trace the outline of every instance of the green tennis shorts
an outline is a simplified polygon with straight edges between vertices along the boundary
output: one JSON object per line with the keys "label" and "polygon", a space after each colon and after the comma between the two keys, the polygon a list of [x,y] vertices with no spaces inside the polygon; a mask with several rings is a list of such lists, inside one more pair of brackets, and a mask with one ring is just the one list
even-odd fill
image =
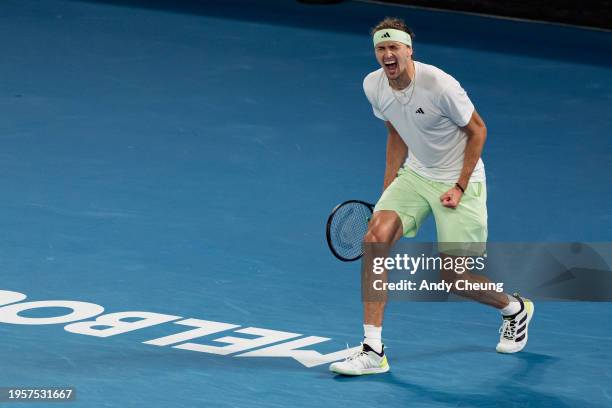
{"label": "green tennis shorts", "polygon": [[440,196],[454,186],[454,183],[446,183],[429,180],[410,169],[401,168],[396,178],[384,192],[375,207],[374,211],[391,210],[397,213],[402,223],[404,237],[414,237],[422,224],[430,213],[434,215],[439,242],[458,243],[485,243],[487,239],[487,213],[486,200],[487,194],[485,182],[471,182],[456,209],[444,207],[440,201]]}

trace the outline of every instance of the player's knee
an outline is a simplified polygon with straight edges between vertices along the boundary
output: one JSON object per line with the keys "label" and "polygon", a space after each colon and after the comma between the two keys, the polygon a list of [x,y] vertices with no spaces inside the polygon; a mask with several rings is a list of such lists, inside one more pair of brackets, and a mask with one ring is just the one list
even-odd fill
{"label": "player's knee", "polygon": [[392,243],[401,236],[402,230],[401,222],[395,213],[386,211],[376,213],[369,226],[369,228],[364,238],[364,243]]}
{"label": "player's knee", "polygon": [[393,241],[393,233],[390,228],[381,226],[378,227],[370,228],[366,234],[364,238],[364,243],[389,243]]}
{"label": "player's knee", "polygon": [[374,229],[370,229],[366,234],[364,237],[364,242],[367,243],[375,243],[384,242],[380,239],[382,238],[380,234]]}

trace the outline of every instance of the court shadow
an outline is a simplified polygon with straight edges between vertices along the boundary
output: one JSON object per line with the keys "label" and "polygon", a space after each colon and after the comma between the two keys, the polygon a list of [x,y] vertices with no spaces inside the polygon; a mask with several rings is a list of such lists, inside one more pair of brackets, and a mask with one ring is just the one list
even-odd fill
{"label": "court shadow", "polygon": [[[419,352],[409,355],[408,360],[413,361],[422,360],[446,354],[467,353],[480,353],[491,352],[491,347],[486,347],[474,345],[465,345],[441,350],[435,349],[423,352]],[[392,360],[396,360],[395,355]],[[401,355],[400,358],[401,361]]]}
{"label": "court shadow", "polygon": [[[380,375],[359,377],[335,376],[334,381],[341,382],[378,382],[390,385],[406,391],[412,395],[418,397],[419,401],[428,400],[434,403],[466,407],[528,407],[572,408],[576,407],[595,408],[599,406],[582,399],[560,397],[551,393],[535,389],[541,378],[546,374],[551,375],[547,371],[548,366],[559,360],[559,358],[543,354],[528,352],[522,352],[514,355],[503,356],[510,359],[519,360],[522,364],[506,373],[501,377],[492,379],[481,386],[482,392],[477,393],[456,391],[456,386],[452,385],[443,388],[413,383],[392,372]],[[468,375],[465,381],[469,381]]]}

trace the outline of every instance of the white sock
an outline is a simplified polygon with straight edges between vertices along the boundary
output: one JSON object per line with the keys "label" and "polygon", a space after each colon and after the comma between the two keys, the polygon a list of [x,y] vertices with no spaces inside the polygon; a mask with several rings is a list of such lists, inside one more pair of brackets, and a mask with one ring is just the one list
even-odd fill
{"label": "white sock", "polygon": [[506,316],[513,315],[519,312],[520,310],[520,304],[517,299],[513,296],[509,295],[507,295],[509,302],[509,304],[505,307],[500,310],[502,314]]}
{"label": "white sock", "polygon": [[365,324],[363,325],[364,331],[364,343],[369,345],[376,353],[381,353],[382,349],[382,327],[378,327],[371,325]]}

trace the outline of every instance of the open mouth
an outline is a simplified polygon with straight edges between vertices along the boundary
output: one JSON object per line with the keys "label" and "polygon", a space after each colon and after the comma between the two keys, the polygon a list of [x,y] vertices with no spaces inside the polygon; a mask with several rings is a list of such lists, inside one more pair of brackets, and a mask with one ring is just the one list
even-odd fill
{"label": "open mouth", "polygon": [[394,74],[397,72],[398,66],[397,62],[394,58],[393,60],[383,61],[386,71],[390,74]]}

